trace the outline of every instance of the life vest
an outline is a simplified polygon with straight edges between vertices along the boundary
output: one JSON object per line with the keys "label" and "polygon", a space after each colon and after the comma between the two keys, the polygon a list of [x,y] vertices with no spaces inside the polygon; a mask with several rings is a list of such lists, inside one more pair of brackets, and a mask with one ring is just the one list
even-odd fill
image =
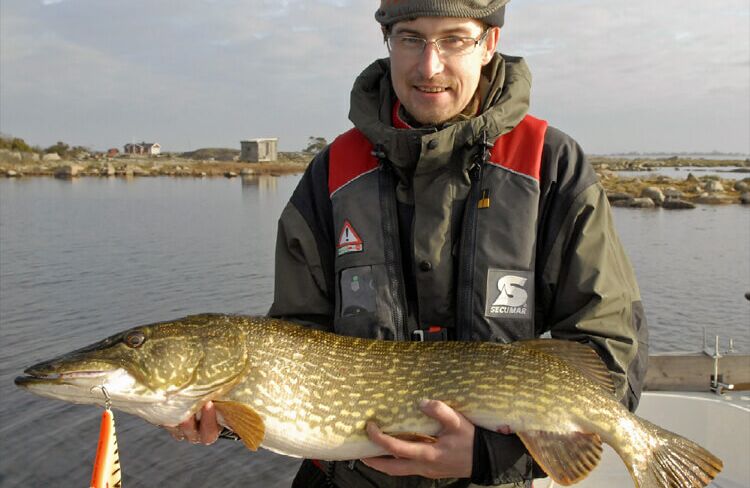
{"label": "life vest", "polygon": [[[401,254],[410,251],[415,257],[420,310],[418,328],[427,330],[437,325],[451,329],[455,339],[512,341],[534,336],[535,252],[542,158],[547,122],[527,115],[515,128],[494,141],[479,175],[471,181],[461,215],[450,209],[456,202],[445,202],[444,218],[437,216],[436,224],[448,228],[456,221],[462,226],[453,243],[420,243],[423,229],[419,228],[421,195],[415,195],[414,250],[400,250],[394,176],[372,143],[356,127],[337,137],[330,147],[328,188],[333,210],[333,223],[337,244],[335,261],[336,295],[334,330],[341,334],[385,339],[410,340],[414,331],[408,329]],[[441,176],[435,176],[435,182],[422,182],[430,191],[451,193]],[[441,245],[444,249],[430,259],[420,259]],[[448,265],[453,266],[440,277],[429,275]],[[394,109],[394,125],[398,127],[397,115]]]}

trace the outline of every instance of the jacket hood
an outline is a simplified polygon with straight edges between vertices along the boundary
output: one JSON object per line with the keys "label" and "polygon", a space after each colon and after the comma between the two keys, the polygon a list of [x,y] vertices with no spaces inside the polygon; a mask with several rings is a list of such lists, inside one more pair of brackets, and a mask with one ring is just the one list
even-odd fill
{"label": "jacket hood", "polygon": [[490,142],[511,130],[523,119],[528,110],[530,97],[531,75],[526,63],[522,58],[508,56],[496,53],[491,61],[483,68],[479,86],[482,97],[479,116],[448,123],[441,127],[426,127],[403,129],[394,128],[392,122],[392,111],[397,99],[392,87],[390,76],[390,63],[387,58],[377,60],[365,69],[355,81],[352,91],[349,117],[355,126],[375,145],[379,147],[397,168],[413,168],[419,159],[422,147],[428,140],[437,139],[441,148],[459,148],[476,145],[483,140],[483,131]]}

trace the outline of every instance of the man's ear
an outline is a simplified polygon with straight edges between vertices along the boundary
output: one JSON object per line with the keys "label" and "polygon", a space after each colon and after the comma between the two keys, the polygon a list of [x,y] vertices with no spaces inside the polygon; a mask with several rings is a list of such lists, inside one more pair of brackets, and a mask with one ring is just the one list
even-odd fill
{"label": "man's ear", "polygon": [[499,43],[500,31],[500,27],[490,27],[485,38],[485,40],[482,46],[484,50],[483,49],[482,56],[482,66],[486,65],[490,62],[494,55],[497,47]]}

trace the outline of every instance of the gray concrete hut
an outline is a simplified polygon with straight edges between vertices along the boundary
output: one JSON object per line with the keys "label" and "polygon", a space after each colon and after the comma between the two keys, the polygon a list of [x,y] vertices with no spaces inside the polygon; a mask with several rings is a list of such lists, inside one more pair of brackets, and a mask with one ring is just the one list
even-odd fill
{"label": "gray concrete hut", "polygon": [[269,162],[277,160],[277,148],[278,138],[259,138],[241,141],[241,149],[240,160],[242,161],[257,162]]}

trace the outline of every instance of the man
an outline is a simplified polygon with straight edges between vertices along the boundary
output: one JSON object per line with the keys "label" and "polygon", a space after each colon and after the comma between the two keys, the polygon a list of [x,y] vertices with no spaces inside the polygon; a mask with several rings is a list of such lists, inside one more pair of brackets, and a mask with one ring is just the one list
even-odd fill
{"label": "man", "polygon": [[[613,228],[606,196],[578,145],[567,135],[528,115],[530,75],[524,60],[496,53],[507,0],[383,0],[375,16],[382,27],[390,58],[374,62],[357,78],[352,91],[350,117],[356,128],[342,135],[314,159],[280,218],[277,242],[275,300],[269,314],[343,334],[392,340],[475,340],[509,342],[550,333],[553,337],[584,342],[596,350],[611,370],[620,399],[633,410],[638,402],[647,359],[647,329],[633,272]],[[444,425],[436,443],[409,442],[384,435],[373,422],[367,425],[368,436],[394,456],[338,463],[304,461],[294,486],[384,487],[497,485],[529,486],[533,477],[545,476],[532,461],[518,437],[509,432],[497,433],[475,427],[464,417],[436,399],[420,405],[424,412]],[[215,415],[209,405],[199,426],[193,420],[182,428],[189,438],[211,442],[216,436]]]}

